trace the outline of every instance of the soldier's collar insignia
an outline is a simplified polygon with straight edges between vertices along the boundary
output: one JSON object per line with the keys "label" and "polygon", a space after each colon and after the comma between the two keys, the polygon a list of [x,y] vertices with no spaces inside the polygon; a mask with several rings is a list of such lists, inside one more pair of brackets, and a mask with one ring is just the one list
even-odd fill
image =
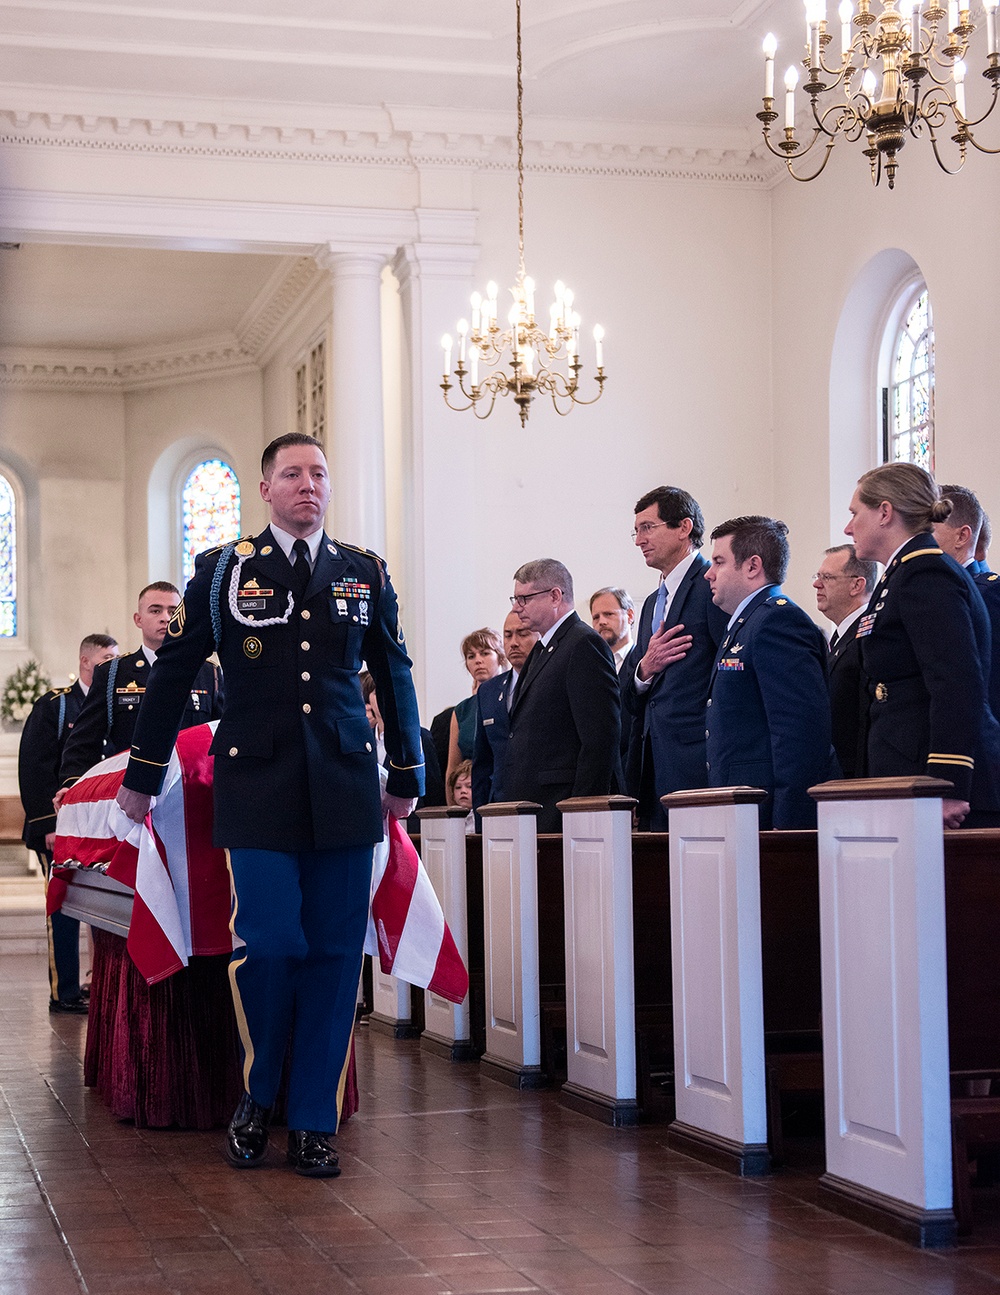
{"label": "soldier's collar insignia", "polygon": [[273,547],[270,545],[265,545],[261,550],[261,556],[266,556],[270,555],[273,551]]}
{"label": "soldier's collar insignia", "polygon": [[337,549],[333,543],[327,543],[327,549],[330,554],[337,557]]}
{"label": "soldier's collar insignia", "polygon": [[787,605],[788,600],[782,597],[775,600],[777,606],[782,606]]}

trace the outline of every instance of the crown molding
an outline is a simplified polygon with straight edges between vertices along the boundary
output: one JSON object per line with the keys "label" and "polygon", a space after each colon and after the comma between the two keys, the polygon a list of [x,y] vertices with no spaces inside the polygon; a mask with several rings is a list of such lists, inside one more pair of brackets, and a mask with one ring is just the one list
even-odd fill
{"label": "crown molding", "polygon": [[[271,120],[261,119],[259,107],[236,118],[228,115],[241,106],[201,101],[184,104],[167,100],[153,105],[163,116],[151,114],[149,101],[132,97],[128,102],[112,104],[81,93],[74,109],[65,91],[54,91],[55,104],[38,105],[39,91],[32,90],[32,106],[27,106],[26,86],[0,91],[0,145],[7,148],[140,156],[246,160],[262,163],[360,167],[406,171],[428,167],[473,170],[513,170],[517,159],[511,114],[490,112],[453,114],[443,110],[389,106],[379,110],[287,104],[271,106]],[[674,129],[655,123],[599,122],[552,118],[529,118],[524,167],[531,173],[713,182],[764,187],[773,168],[757,155],[760,145],[754,131],[688,127]]]}

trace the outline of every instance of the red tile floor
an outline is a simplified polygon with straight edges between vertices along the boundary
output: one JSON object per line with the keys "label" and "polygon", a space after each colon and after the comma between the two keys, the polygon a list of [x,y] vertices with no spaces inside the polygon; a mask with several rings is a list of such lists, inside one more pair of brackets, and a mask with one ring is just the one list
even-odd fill
{"label": "red tile floor", "polygon": [[808,1295],[825,1291],[861,1295],[1000,1295],[1000,1192],[979,1200],[976,1233],[948,1252],[922,1253],[818,1209],[810,1200],[815,1173],[787,1169],[768,1180],[741,1181],[666,1149],[663,1126],[614,1131],[562,1109],[553,1093],[520,1094],[478,1076],[477,1067],[450,1064],[360,1027],[357,1050],[362,1108],[339,1135],[343,1176],[322,1182],[299,1179],[284,1164],[279,1133],[266,1168],[235,1172],[221,1159],[220,1134],[137,1130],[116,1122],[80,1080],[85,1019],[47,1016],[44,960],[4,956],[0,1002],[0,1295],[196,1294],[433,1295],[437,1292],[551,1292],[555,1294]]}

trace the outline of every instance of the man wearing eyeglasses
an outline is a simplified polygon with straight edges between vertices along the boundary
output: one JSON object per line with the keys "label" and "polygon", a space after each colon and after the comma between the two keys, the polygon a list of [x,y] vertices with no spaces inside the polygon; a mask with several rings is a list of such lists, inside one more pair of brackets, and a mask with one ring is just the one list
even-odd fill
{"label": "man wearing eyeglasses", "polygon": [[813,581],[818,610],[833,623],[835,628],[831,637],[828,664],[833,743],[844,778],[863,777],[864,767],[863,759],[868,698],[863,694],[859,643],[853,630],[869,600],[879,574],[876,562],[858,560],[853,543],[828,548]]}
{"label": "man wearing eyeglasses", "polygon": [[659,587],[645,599],[640,617],[636,645],[623,669],[623,703],[635,718],[626,776],[629,793],[639,800],[639,830],[667,831],[667,819],[659,799],[669,792],[706,786],[706,706],[717,648],[725,634],[727,618],[713,603],[704,576],[709,564],[700,553],[705,527],[700,505],[686,490],[663,485],[645,494],[636,504],[633,538],[648,566],[660,573]]}
{"label": "man wearing eyeglasses", "polygon": [[495,800],[532,800],[542,805],[537,822],[539,832],[559,832],[562,824],[557,802],[571,797],[609,795],[621,786],[620,737],[620,693],[613,655],[607,643],[575,613],[572,577],[566,567],[555,559],[541,559],[524,564],[515,574],[512,605],[524,626],[540,635],[518,678],[510,711],[510,734],[499,785],[492,790]]}

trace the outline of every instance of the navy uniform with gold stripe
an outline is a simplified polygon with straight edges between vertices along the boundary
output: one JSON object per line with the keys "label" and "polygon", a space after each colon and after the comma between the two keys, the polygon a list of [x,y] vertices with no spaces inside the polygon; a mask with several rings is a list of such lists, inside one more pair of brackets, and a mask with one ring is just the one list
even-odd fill
{"label": "navy uniform with gold stripe", "polygon": [[871,777],[930,775],[954,783],[954,799],[971,803],[971,827],[979,816],[1000,812],[1000,727],[987,705],[991,649],[990,625],[986,609],[971,577],[939,548],[930,532],[912,537],[892,558],[857,626],[870,701],[866,774]]}
{"label": "navy uniform with gold stripe", "polygon": [[380,780],[374,739],[366,714],[358,673],[363,661],[374,677],[388,757],[387,793],[403,798],[419,796],[424,786],[418,711],[392,586],[382,559],[322,534],[303,597],[296,597],[293,567],[268,527],[259,535],[204,555],[169,626],[137,724],[124,786],[148,794],[158,792],[191,680],[200,661],[216,644],[227,682],[226,710],[214,739],[215,843],[230,850],[235,892],[234,930],[247,944],[235,953],[230,971],[243,1046],[245,1091],[265,1109],[274,1102],[291,1027],[288,1128],[333,1133],[338,1127],[369,902],[372,848],[383,836]]}
{"label": "navy uniform with gold stripe", "polygon": [[[89,692],[64,747],[60,769],[60,786],[70,785],[100,760],[130,748],[139,710],[151,672],[149,662],[141,646],[136,652],[97,665]],[[221,717],[224,699],[219,669],[204,660],[190,688],[181,723],[183,729]]]}
{"label": "navy uniform with gold stripe", "polygon": [[831,742],[831,719],[826,674],[828,649],[824,636],[809,616],[774,585],[764,586],[744,608],[723,641],[716,658],[708,703],[706,740],[709,786],[750,785],[768,790],[768,799],[760,805],[760,829],[809,829],[816,826],[816,809],[807,788],[829,778],[837,766]]}

